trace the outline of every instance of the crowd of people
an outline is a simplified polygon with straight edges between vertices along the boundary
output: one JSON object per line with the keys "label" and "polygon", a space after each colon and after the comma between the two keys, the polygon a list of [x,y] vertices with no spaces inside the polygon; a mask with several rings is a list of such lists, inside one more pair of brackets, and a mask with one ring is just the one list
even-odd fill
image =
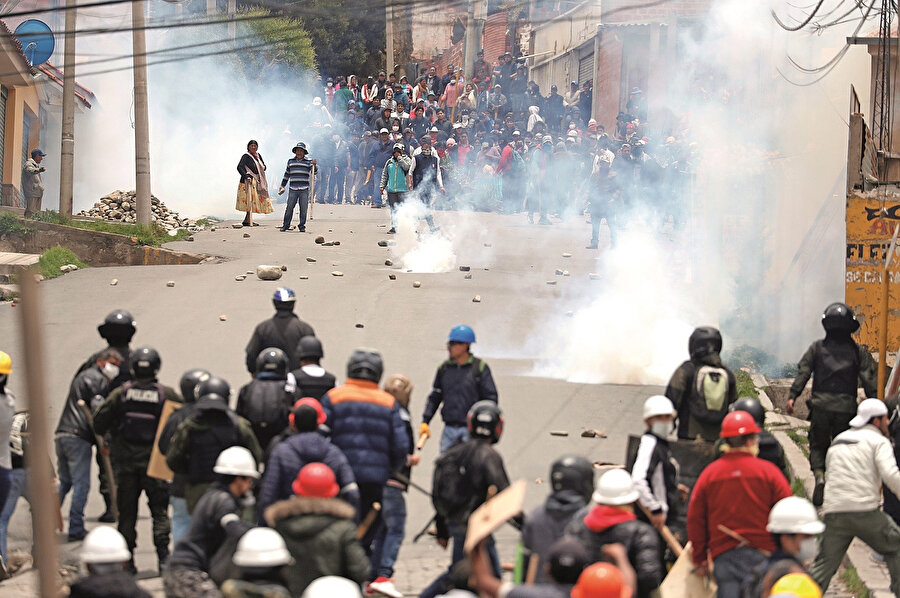
{"label": "crowd of people", "polygon": [[[505,53],[490,67],[480,51],[468,81],[461,68],[450,65],[442,75],[432,65],[415,78],[382,72],[362,79],[355,75],[328,78],[301,116],[303,140],[292,149],[304,152],[289,161],[279,193],[290,190],[282,230],[289,231],[294,206],[300,204],[300,229],[305,231],[306,209],[300,191],[308,202],[309,180],[315,175],[315,200],[320,203],[346,203],[396,207],[412,191],[429,208],[526,213],[529,222],[551,225],[551,216],[563,218],[588,212],[596,223],[591,245],[597,245],[596,225],[605,217],[615,243],[616,232],[637,210],[651,213],[654,227],[670,220],[675,227],[684,224],[684,205],[695,157],[695,146],[687,141],[684,126],[650,126],[642,90],[632,88],[625,110],[607,120],[616,124],[609,130],[592,117],[593,83],[572,81],[562,95],[554,84],[546,96],[529,76],[527,66]],[[243,185],[238,193],[237,210],[248,213],[244,224],[252,226],[252,212],[273,212],[258,147],[249,148],[238,167]]]}
{"label": "crowd of people", "polygon": [[[128,311],[114,310],[97,328],[107,345],[89,357],[74,378],[55,432],[59,498],[69,495],[68,540],[81,542],[86,575],[71,585],[71,597],[147,597],[134,580],[138,501],[143,492],[153,520],[152,536],[166,595],[173,598],[287,596],[319,597],[402,596],[392,578],[407,527],[405,493],[417,485],[410,479],[436,416],[444,422],[433,472],[434,537],[445,549],[452,542],[451,566],[419,594],[428,598],[460,590],[491,596],[602,598],[655,595],[686,541],[690,543],[693,574],[714,579],[720,598],[783,596],[821,598],[854,536],[885,558],[895,595],[900,595],[900,469],[900,421],[880,399],[857,400],[858,385],[874,390],[873,360],[851,337],[859,325],[851,309],[840,302],[827,307],[821,321],[827,334],[805,354],[792,392],[790,409],[812,375],[810,461],[817,481],[813,501],[792,494],[783,449],[764,428],[765,411],[755,397],[738,397],[734,374],[721,362],[722,336],[716,328],[698,327],[688,339],[689,358],[675,370],[664,393],[644,401],[640,441],[626,468],[608,468],[595,480],[596,465],[581,455],[562,455],[550,466],[550,494],[541,506],[508,521],[521,531],[521,568],[506,582],[492,535],[464,551],[472,512],[511,485],[500,449],[504,423],[498,389],[488,363],[472,354],[476,331],[465,325],[454,326],[447,338],[447,358],[438,367],[417,428],[413,425],[410,378],[401,374],[385,377],[381,353],[359,348],[348,359],[344,384],[322,367],[323,343],[295,312],[296,295],[281,287],[273,294],[274,315],[257,325],[246,347],[246,366],[253,379],[235,394],[226,380],[200,368],[186,371],[175,389],[158,382],[162,359],[152,347],[130,348],[137,329]],[[6,530],[29,475],[29,412],[19,411],[6,383],[14,370],[10,355],[0,352],[0,565],[8,562]],[[95,446],[107,512],[100,519],[118,524],[86,530],[84,514]],[[682,479],[672,448],[673,437],[711,448],[697,480]],[[169,473],[160,473],[153,456],[164,459]],[[880,508],[882,483],[887,504]]]}

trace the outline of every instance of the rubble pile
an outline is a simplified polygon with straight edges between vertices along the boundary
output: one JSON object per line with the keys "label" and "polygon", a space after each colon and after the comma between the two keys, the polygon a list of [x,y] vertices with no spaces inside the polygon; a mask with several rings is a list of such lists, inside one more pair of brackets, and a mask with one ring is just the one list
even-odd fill
{"label": "rubble pile", "polygon": [[[113,222],[133,224],[137,222],[136,209],[136,191],[115,191],[103,197],[90,209],[79,212],[76,216],[103,220]],[[178,213],[170,209],[156,197],[151,195],[151,222],[156,222],[168,231],[184,228],[193,231],[199,230],[196,220],[181,217]]]}

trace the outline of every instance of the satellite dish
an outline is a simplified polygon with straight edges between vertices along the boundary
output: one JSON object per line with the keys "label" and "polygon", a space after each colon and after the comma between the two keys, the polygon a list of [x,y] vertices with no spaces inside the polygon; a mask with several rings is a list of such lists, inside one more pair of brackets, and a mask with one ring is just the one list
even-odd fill
{"label": "satellite dish", "polygon": [[49,60],[55,48],[55,39],[49,26],[40,20],[30,19],[21,23],[15,30],[14,35],[21,43],[25,57],[32,66],[38,66]]}

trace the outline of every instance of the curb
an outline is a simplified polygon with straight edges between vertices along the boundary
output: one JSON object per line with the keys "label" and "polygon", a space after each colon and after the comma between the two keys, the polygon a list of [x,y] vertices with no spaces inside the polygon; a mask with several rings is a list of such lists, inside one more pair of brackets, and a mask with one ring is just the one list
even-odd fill
{"label": "curb", "polygon": [[[808,498],[814,485],[812,473],[809,468],[809,461],[800,449],[787,434],[785,429],[808,428],[808,422],[774,412],[772,402],[761,387],[760,382],[765,386],[765,378],[755,374],[752,379],[757,388],[761,403],[766,409],[766,422],[790,427],[772,430],[772,433],[782,446],[794,477],[802,481]],[[850,563],[856,570],[859,577],[871,598],[891,598],[895,595],[890,591],[890,579],[886,566],[875,562],[870,558],[871,549],[858,539],[854,539],[845,556],[844,564]]]}

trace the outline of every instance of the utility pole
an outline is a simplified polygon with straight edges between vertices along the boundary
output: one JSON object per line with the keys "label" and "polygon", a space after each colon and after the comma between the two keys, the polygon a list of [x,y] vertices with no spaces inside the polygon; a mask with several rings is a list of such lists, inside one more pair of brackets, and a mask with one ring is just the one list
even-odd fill
{"label": "utility pole", "polygon": [[463,64],[461,65],[462,71],[466,77],[467,83],[470,83],[474,77],[475,73],[469,71],[473,66],[475,62],[477,50],[477,42],[475,34],[474,0],[468,0],[467,7],[463,53]]}
{"label": "utility pole", "polygon": [[75,40],[76,18],[76,0],[66,0],[65,25],[64,72],[62,116],[62,127],[60,161],[60,178],[59,213],[66,217],[71,217],[73,212],[74,178],[74,132],[75,110]]}
{"label": "utility pole", "polygon": [[392,0],[386,0],[386,64],[386,73],[394,72],[395,57],[394,53],[393,10],[393,5]]}
{"label": "utility pole", "polygon": [[134,0],[132,4],[133,38],[133,71],[135,118],[135,164],[136,186],[136,205],[137,223],[146,226],[151,225],[151,200],[149,142],[149,125],[146,56],[144,0]]}
{"label": "utility pole", "polygon": [[227,15],[229,20],[227,26],[227,34],[234,42],[236,37],[236,24],[234,20],[236,16],[236,0],[227,0]]}

